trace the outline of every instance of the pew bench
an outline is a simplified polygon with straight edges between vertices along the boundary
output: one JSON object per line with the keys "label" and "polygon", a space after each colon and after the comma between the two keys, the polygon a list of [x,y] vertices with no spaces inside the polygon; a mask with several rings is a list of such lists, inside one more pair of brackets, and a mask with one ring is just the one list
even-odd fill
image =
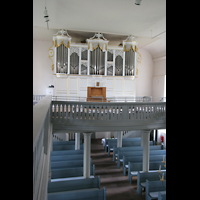
{"label": "pew bench", "polygon": [[162,175],[164,172],[164,176],[166,179],[166,170],[161,170],[162,172],[160,175],[157,171],[141,172],[140,170],[137,175],[137,192],[141,197],[142,195],[142,188],[145,188],[146,186],[146,180],[153,181],[160,180],[160,179],[159,175],[163,176]]}
{"label": "pew bench", "polygon": [[[75,145],[75,141],[73,140],[69,141],[52,141],[53,146],[62,145]],[[80,139],[80,144],[82,144],[82,139]]]}
{"label": "pew bench", "polygon": [[[117,138],[110,138],[112,139],[105,138],[105,143],[103,145],[106,153],[107,151],[108,153],[108,141],[111,140],[117,140]],[[117,144],[117,143],[116,142],[116,144]]]}
{"label": "pew bench", "polygon": [[[128,157],[135,156],[143,156],[143,150],[141,151],[125,152],[119,152],[117,158],[117,166],[120,170],[120,163],[123,163],[123,156],[128,156],[126,157],[130,156]],[[151,150],[150,148],[149,154],[150,156],[155,155],[166,155],[166,150]]]}
{"label": "pew bench", "polygon": [[48,194],[48,200],[87,200],[85,199],[94,200],[106,200],[106,189],[105,187],[102,189],[96,189],[78,190],[68,192],[64,192],[52,193]]}
{"label": "pew bench", "polygon": [[[104,143],[105,151],[106,152],[108,152],[109,147],[108,146],[108,141],[112,141],[110,142],[114,144],[114,146],[117,146],[117,138],[113,138],[111,139],[105,139],[105,145]],[[138,138],[122,138],[122,143],[126,141],[133,141],[137,142],[137,145],[139,141],[139,145],[138,146],[142,145],[141,144],[141,137]],[[113,148],[112,146],[110,150],[110,151],[114,151],[112,150]]]}
{"label": "pew bench", "polygon": [[[53,151],[57,151],[68,150],[75,150],[75,145],[74,144],[70,144],[68,145],[54,145],[53,147]],[[84,149],[84,144],[80,144],[80,149]]]}
{"label": "pew bench", "polygon": [[[137,146],[141,146],[141,138],[125,138],[123,139],[122,140],[122,147],[130,147]],[[108,143],[108,156],[110,156],[110,151],[114,151],[114,147],[117,147],[117,141],[118,140],[114,141],[109,140]]]}
{"label": "pew bench", "polygon": [[118,152],[117,159],[117,166],[120,170],[120,163],[123,163],[123,156],[143,156],[143,150],[138,150],[140,151],[126,152]]}
{"label": "pew bench", "polygon": [[114,163],[118,155],[118,152],[132,151],[136,151],[140,150],[141,152],[143,149],[143,147],[141,146],[137,146],[133,147],[114,147],[113,150],[113,161]]}
{"label": "pew bench", "polygon": [[100,176],[99,176],[95,178],[81,179],[77,179],[65,181],[52,182],[48,182],[48,193],[63,192],[76,190],[89,189],[100,189]]}
{"label": "pew bench", "polygon": [[[118,155],[118,152],[127,152],[134,151],[143,150],[143,147],[141,146],[136,146],[132,147],[114,147],[113,150],[113,161],[114,163]],[[161,150],[163,149],[162,146],[163,145],[151,145],[149,146],[151,150]]]}
{"label": "pew bench", "polygon": [[76,154],[72,155],[63,155],[51,156],[51,162],[66,161],[79,160],[83,160],[83,156],[84,158],[83,154]]}
{"label": "pew bench", "polygon": [[75,150],[67,150],[55,151],[51,151],[51,158],[52,156],[65,155],[73,155],[82,154],[83,155],[84,150],[83,149],[77,150],[73,149]]}
{"label": "pew bench", "polygon": [[166,192],[165,194],[160,192],[158,194],[158,200],[166,200]]}
{"label": "pew bench", "polygon": [[146,190],[145,199],[147,200],[158,199],[158,193],[161,193],[161,195],[166,195],[166,187],[163,186],[162,181],[158,180],[159,181],[152,181],[146,180]]}
{"label": "pew bench", "polygon": [[[126,172],[128,169],[128,162],[134,163],[143,162],[143,156],[130,156],[132,157],[123,156],[123,172],[124,176],[126,176]],[[149,161],[151,162],[158,161],[158,162],[163,160],[163,155],[150,155],[149,157]],[[166,156],[165,157],[166,159]]]}
{"label": "pew bench", "polygon": [[[83,167],[83,159],[79,160],[65,161],[51,162],[51,170],[56,169],[70,168],[75,167]],[[92,167],[92,158],[90,158],[90,164]]]}
{"label": "pew bench", "polygon": [[[143,164],[142,162],[138,163],[130,163],[129,161],[128,166],[128,179],[131,184],[132,184],[132,178],[133,176],[137,176],[138,172],[139,171],[143,171]],[[153,161],[155,162],[149,162],[149,170],[153,171],[152,170],[158,171],[159,169],[160,164],[161,166],[161,170],[167,169],[163,166],[165,165],[161,162],[163,161],[157,162]]]}
{"label": "pew bench", "polygon": [[[68,178],[70,178],[70,180],[75,179],[78,179],[73,177],[83,177],[83,167],[76,167],[74,168],[59,169],[55,169],[51,170],[51,179],[52,183],[54,181],[63,180],[69,180]],[[95,165],[91,165],[93,166],[90,166],[90,174],[91,176],[95,176]],[[57,179],[57,180],[53,180],[56,179]]]}

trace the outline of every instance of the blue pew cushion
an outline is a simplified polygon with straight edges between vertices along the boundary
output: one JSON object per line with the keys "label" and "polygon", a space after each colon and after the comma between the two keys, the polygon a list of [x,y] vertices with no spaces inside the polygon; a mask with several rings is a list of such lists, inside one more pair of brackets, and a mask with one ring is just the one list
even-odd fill
{"label": "blue pew cushion", "polygon": [[142,182],[140,185],[143,187],[146,187],[146,182]]}
{"label": "blue pew cushion", "polygon": [[139,171],[133,171],[132,170],[131,175],[137,176],[138,172]]}
{"label": "blue pew cushion", "polygon": [[160,192],[162,194],[166,194],[166,191],[161,191],[157,192],[150,192],[149,195],[153,198],[158,198],[158,193]]}
{"label": "blue pew cushion", "polygon": [[[65,178],[61,178],[51,179],[51,182],[66,181],[71,180],[81,179],[84,179],[84,176],[79,176],[81,177],[73,177]],[[92,176],[91,174],[90,178],[94,178],[93,174]]]}

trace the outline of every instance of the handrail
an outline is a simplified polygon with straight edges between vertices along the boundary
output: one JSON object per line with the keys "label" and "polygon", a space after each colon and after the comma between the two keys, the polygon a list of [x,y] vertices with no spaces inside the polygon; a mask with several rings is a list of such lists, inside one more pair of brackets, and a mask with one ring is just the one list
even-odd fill
{"label": "handrail", "polygon": [[[128,96],[120,97],[104,97],[98,96],[90,97],[86,97],[68,96],[52,96],[52,101],[74,101],[85,102],[89,101],[90,102],[95,101],[93,100],[100,102],[152,102],[152,96],[138,96],[134,97]],[[162,97],[158,97],[154,98],[156,101],[157,102],[161,101]],[[90,100],[91,98],[91,101]]]}
{"label": "handrail", "polygon": [[51,95],[47,95],[36,104],[33,108],[33,199],[35,200],[46,199],[47,197],[47,185],[48,181],[49,165],[50,154],[51,144],[51,122],[50,118],[51,114]]}
{"label": "handrail", "polygon": [[45,97],[47,95],[33,95],[33,106],[38,103],[41,99]]}
{"label": "handrail", "polygon": [[33,100],[37,100],[36,101],[40,100],[46,96],[47,95],[33,95]]}

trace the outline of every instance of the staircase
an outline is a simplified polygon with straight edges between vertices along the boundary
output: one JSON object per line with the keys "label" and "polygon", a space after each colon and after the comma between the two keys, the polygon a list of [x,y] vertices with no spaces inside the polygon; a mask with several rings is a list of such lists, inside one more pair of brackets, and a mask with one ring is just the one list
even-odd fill
{"label": "staircase", "polygon": [[123,138],[128,138],[141,137],[141,130],[137,130],[135,131],[123,131],[122,139]]}

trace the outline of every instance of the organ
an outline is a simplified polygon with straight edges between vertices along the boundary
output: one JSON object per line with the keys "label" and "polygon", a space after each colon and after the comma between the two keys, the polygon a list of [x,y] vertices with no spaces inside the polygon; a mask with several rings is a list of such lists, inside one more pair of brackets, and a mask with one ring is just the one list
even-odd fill
{"label": "organ", "polygon": [[109,42],[103,35],[102,33],[95,33],[93,37],[86,40],[88,44],[71,44],[71,37],[65,29],[60,29],[53,37],[53,45],[49,49],[49,57],[52,61],[52,71],[54,71],[54,74],[67,74],[90,75],[117,76],[132,76],[136,77],[138,73],[138,64],[141,63],[141,56],[138,51],[136,38],[132,35],[128,36],[126,40],[123,40],[123,47],[110,48],[108,44]]}

